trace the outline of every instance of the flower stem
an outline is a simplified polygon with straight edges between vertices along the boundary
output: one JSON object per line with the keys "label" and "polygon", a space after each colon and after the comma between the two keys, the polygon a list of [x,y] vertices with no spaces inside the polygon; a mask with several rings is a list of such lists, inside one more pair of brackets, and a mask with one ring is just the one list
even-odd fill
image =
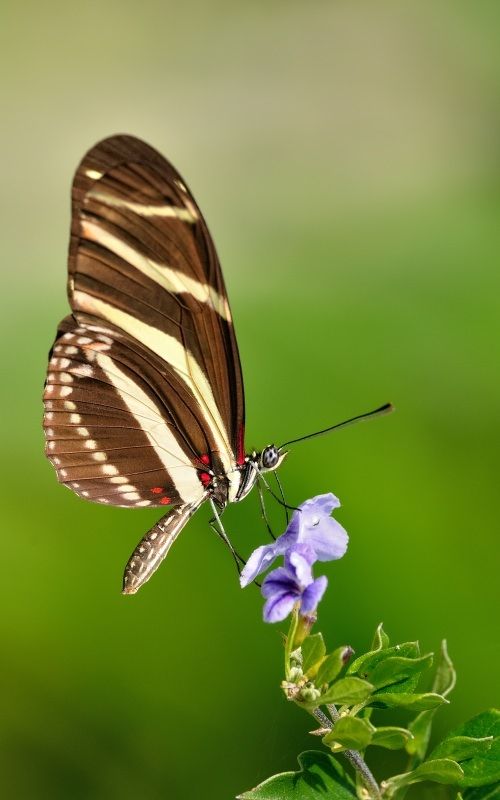
{"label": "flower stem", "polygon": [[[371,800],[381,800],[382,796],[378,785],[368,766],[359,752],[354,750],[344,750],[342,754],[347,758],[354,768],[359,774],[369,794]],[[323,727],[331,729],[333,726],[329,718],[318,708],[312,712],[315,717]],[[333,704],[329,704],[328,709],[334,723],[340,716],[336,708]]]}

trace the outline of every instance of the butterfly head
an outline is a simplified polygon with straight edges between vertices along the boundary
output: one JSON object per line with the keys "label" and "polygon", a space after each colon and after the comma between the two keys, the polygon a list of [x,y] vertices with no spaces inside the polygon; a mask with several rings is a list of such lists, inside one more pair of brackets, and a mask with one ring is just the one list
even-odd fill
{"label": "butterfly head", "polygon": [[262,450],[258,457],[259,468],[263,471],[274,471],[280,466],[287,454],[287,451],[284,451],[274,445],[269,445]]}

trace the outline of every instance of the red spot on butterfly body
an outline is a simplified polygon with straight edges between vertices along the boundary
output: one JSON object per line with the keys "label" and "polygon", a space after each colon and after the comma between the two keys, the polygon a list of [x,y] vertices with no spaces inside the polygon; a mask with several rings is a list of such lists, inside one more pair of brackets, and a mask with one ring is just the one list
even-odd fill
{"label": "red spot on butterfly body", "polygon": [[206,472],[201,472],[200,474],[199,472],[199,477],[202,483],[205,487],[208,486],[211,482],[211,476]]}
{"label": "red spot on butterfly body", "polygon": [[152,489],[151,487],[151,492],[154,494],[160,494],[164,491],[163,487],[153,487]]}
{"label": "red spot on butterfly body", "polygon": [[162,497],[159,502],[163,505],[166,505],[171,503],[171,498],[164,496],[166,497]]}
{"label": "red spot on butterfly body", "polygon": [[200,460],[203,464],[208,465],[210,464],[210,458],[208,454],[203,454],[200,456]]}

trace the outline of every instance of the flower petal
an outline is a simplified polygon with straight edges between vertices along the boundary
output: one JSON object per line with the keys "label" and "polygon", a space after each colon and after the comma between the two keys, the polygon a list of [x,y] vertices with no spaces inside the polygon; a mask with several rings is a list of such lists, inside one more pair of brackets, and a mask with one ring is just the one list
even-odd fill
{"label": "flower petal", "polygon": [[305,613],[310,613],[314,611],[322,598],[328,583],[326,576],[320,576],[306,587],[302,595],[301,606],[301,611]]}
{"label": "flower petal", "polygon": [[339,499],[338,499],[332,492],[319,495],[307,500],[300,506],[303,515],[314,514],[318,514],[330,516],[333,510],[341,505]]}
{"label": "flower petal", "polygon": [[330,517],[319,517],[319,515],[314,515],[309,518],[305,518],[302,524],[299,539],[299,543],[305,543],[315,552],[316,560],[323,561],[337,560],[342,557],[346,552],[348,543],[348,535],[344,528],[334,519]]}
{"label": "flower petal", "polygon": [[301,588],[305,588],[313,581],[311,565],[315,559],[314,553],[307,545],[297,545],[287,553],[285,557],[285,564],[288,569],[293,572],[297,582]]}
{"label": "flower petal", "polygon": [[240,584],[242,588],[246,587],[274,561],[278,554],[276,551],[275,543],[258,547],[250,556],[240,575]]}
{"label": "flower petal", "polygon": [[295,594],[286,592],[274,594],[265,602],[263,613],[264,620],[269,623],[279,622],[286,618],[292,610],[297,598]]}
{"label": "flower petal", "polygon": [[261,592],[264,597],[268,598],[274,593],[286,591],[295,592],[299,597],[300,591],[300,586],[298,585],[294,571],[284,567],[280,567],[270,572],[265,578],[261,588]]}
{"label": "flower petal", "polygon": [[284,533],[276,539],[275,544],[277,554],[283,555],[288,549],[296,544],[298,540],[300,531],[300,520],[301,512],[297,509],[293,514],[291,519]]}

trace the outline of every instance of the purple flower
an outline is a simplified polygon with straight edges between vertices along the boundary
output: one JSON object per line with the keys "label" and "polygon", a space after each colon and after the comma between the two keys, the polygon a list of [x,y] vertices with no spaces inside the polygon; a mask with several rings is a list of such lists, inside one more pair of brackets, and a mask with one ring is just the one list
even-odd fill
{"label": "purple flower", "polygon": [[308,561],[310,566],[316,561],[329,561],[341,558],[347,550],[348,535],[341,525],[330,516],[333,509],[341,506],[339,501],[332,493],[317,496],[304,502],[294,513],[286,531],[272,544],[259,547],[251,554],[240,576],[241,587],[245,587],[270,566],[278,556],[285,555],[300,546],[304,546],[309,550]]}
{"label": "purple flower", "polygon": [[322,576],[314,580],[312,575],[311,560],[315,558],[313,551],[306,545],[297,544],[285,557],[285,565],[274,570],[268,574],[263,583],[261,591],[266,600],[263,613],[265,621],[270,623],[282,621],[292,610],[296,602],[300,602],[300,607],[302,614],[309,614],[315,610],[327,587],[327,578]]}

